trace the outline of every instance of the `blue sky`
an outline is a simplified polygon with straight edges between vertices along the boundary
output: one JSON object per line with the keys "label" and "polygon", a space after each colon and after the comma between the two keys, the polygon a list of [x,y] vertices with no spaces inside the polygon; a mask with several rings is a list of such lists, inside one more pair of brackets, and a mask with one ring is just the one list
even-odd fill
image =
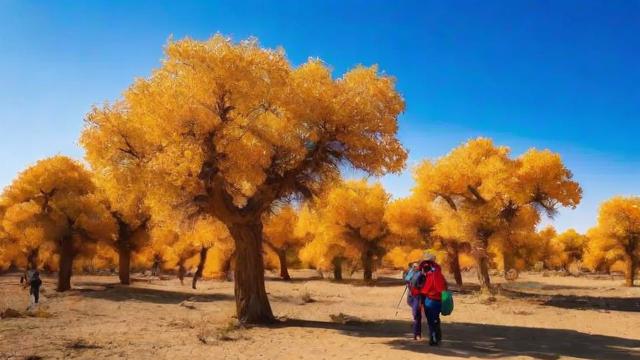
{"label": "blue sky", "polygon": [[[563,211],[554,221],[559,230],[571,227],[584,231],[594,223],[599,203],[612,195],[640,195],[640,33],[640,1],[352,1],[206,2],[184,1],[46,1],[0,0],[0,188],[8,184],[18,171],[40,158],[60,153],[82,158],[77,142],[83,118],[92,105],[117,98],[135,77],[147,76],[162,58],[162,46],[170,36],[204,39],[217,32],[239,39],[254,35],[267,47],[283,46],[294,65],[304,62],[309,56],[319,57],[333,66],[336,77],[356,64],[378,64],[383,71],[398,78],[398,87],[408,105],[400,120],[400,138],[410,151],[409,168],[423,158],[440,156],[471,137],[488,136],[518,154],[530,147],[549,148],[560,153],[584,189],[584,200],[577,210]],[[395,196],[405,196],[413,185],[409,170],[401,176],[387,176],[382,181]]]}

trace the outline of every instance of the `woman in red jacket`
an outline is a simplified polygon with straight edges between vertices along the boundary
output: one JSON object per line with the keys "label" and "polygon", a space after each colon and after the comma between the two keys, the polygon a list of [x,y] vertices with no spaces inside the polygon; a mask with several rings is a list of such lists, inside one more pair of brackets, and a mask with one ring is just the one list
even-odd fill
{"label": "woman in red jacket", "polygon": [[427,254],[431,256],[425,256],[425,260],[420,265],[426,278],[424,286],[422,288],[421,293],[424,297],[424,309],[428,324],[430,333],[429,342],[430,346],[439,345],[442,336],[441,331],[439,314],[441,310],[441,292],[447,290],[447,283],[442,273],[441,267],[435,261],[435,256],[431,254]]}

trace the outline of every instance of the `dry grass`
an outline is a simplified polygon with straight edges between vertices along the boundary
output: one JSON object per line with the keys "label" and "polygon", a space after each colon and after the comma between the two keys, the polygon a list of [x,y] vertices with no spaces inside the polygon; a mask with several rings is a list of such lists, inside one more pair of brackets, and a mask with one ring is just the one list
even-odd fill
{"label": "dry grass", "polygon": [[88,341],[84,339],[76,339],[66,343],[65,346],[68,349],[78,350],[87,349],[100,349],[104,347]]}
{"label": "dry grass", "polygon": [[315,302],[316,300],[313,299],[310,293],[306,288],[302,293],[301,292],[300,298],[303,304],[306,304]]}

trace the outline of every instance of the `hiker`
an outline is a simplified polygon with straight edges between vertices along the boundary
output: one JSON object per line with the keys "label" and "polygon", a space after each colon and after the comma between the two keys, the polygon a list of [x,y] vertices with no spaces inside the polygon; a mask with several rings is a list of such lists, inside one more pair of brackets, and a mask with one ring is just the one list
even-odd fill
{"label": "hiker", "polygon": [[429,344],[432,346],[440,344],[442,336],[441,332],[440,317],[442,302],[442,292],[448,289],[447,283],[442,273],[441,267],[437,264],[435,255],[426,253],[420,265],[421,270],[425,276],[425,283],[421,290],[421,294],[424,302],[424,311],[427,319],[429,330]]}
{"label": "hiker", "polygon": [[[411,290],[411,280],[414,274],[415,274],[420,271],[418,266],[418,262],[410,262],[407,267],[407,271],[403,271],[402,277],[405,282],[407,289]],[[407,296],[407,304],[412,307],[412,298],[410,290]]]}
{"label": "hiker", "polygon": [[30,282],[29,280],[30,288],[30,295],[33,295],[35,302],[35,304],[38,304],[39,300],[39,296],[40,288],[42,284],[42,282],[39,276],[39,272],[35,271],[32,276]]}
{"label": "hiker", "polygon": [[409,293],[407,299],[408,304],[412,307],[413,327],[414,340],[417,340],[421,338],[421,325],[423,309],[424,296],[421,292],[426,280],[426,277],[417,261],[416,263],[411,263],[406,275],[405,280],[409,289]]}

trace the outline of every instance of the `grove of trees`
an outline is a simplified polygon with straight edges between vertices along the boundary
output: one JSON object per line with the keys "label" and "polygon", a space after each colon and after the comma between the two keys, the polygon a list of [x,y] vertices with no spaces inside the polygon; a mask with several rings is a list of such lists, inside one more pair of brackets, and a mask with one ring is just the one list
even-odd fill
{"label": "grove of trees", "polygon": [[551,217],[562,207],[575,208],[581,201],[583,191],[557,153],[533,148],[518,156],[487,138],[471,139],[437,160],[423,160],[414,170],[415,185],[407,197],[393,199],[381,184],[367,179],[342,179],[341,170],[349,167],[364,175],[375,177],[404,170],[407,153],[397,138],[398,118],[405,106],[392,78],[371,67],[359,66],[334,79],[329,66],[314,58],[299,66],[291,65],[282,50],[263,49],[254,38],[237,43],[219,35],[202,42],[190,39],[168,42],[162,65],[146,78],[136,80],[117,101],[94,107],[88,114],[79,140],[85,151],[85,164],[60,155],[42,160],[21,172],[0,196],[0,269],[40,269],[58,272],[58,291],[70,290],[73,270],[117,269],[121,284],[131,284],[131,270],[173,271],[181,281],[191,272],[193,289],[202,276],[234,279],[237,318],[244,323],[274,322],[265,287],[265,267],[278,268],[281,279],[290,280],[290,265],[332,272],[334,280],[343,280],[345,270],[362,272],[363,281],[371,282],[378,267],[404,268],[427,250],[437,253],[459,286],[463,285],[462,270],[474,266],[482,289],[489,292],[491,267],[503,272],[536,268],[567,269],[572,266],[597,271],[624,270],[627,285],[632,287],[640,256],[640,197],[616,197],[602,204],[596,226],[584,235],[571,229],[559,234],[551,227],[538,229],[543,216]]}

